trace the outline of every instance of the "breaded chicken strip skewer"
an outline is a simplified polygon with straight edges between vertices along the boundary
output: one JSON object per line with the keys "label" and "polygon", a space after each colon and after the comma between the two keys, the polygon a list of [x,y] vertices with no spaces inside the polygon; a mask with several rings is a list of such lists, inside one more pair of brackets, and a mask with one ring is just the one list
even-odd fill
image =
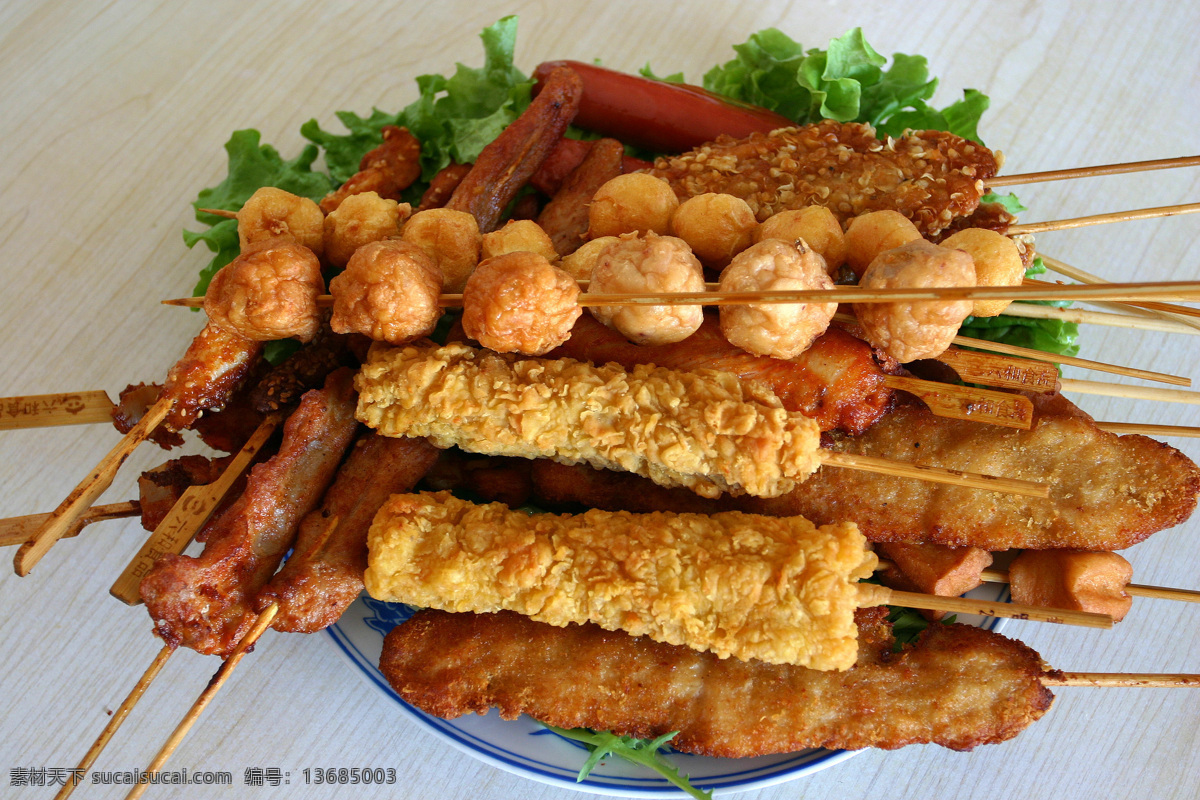
{"label": "breaded chicken strip skewer", "polygon": [[1014,737],[1048,711],[1054,696],[1040,683],[1045,671],[1038,655],[1025,645],[982,629],[959,625],[931,625],[914,646],[892,653],[892,633],[883,608],[860,609],[858,661],[846,672],[825,672],[793,666],[727,659],[588,625],[549,626],[512,613],[454,614],[423,610],[385,637],[380,668],[400,697],[428,713],[448,719],[498,706],[504,720],[525,713],[542,722],[564,728],[585,727],[648,739],[678,730],[670,746],[683,752],[723,757],[750,757],[820,747],[848,749],[871,747],[889,749],[929,742],[960,751]]}
{"label": "breaded chicken strip skewer", "polygon": [[871,575],[878,561],[853,524],[816,527],[801,517],[771,518],[734,512],[713,515],[609,513],[595,510],[579,515],[529,515],[500,504],[476,505],[444,493],[394,496],[379,512],[369,534],[369,565],[363,581],[375,599],[457,611],[513,610],[554,625],[585,622],[740,659],[799,664],[822,670],[853,666],[857,649],[854,613],[862,599],[858,581]]}
{"label": "breaded chicken strip skewer", "polygon": [[571,359],[523,359],[477,350],[466,345],[389,347],[375,344],[355,383],[359,391],[358,419],[387,436],[428,437],[438,447],[458,446],[472,452],[530,458],[542,457],[641,474],[664,486],[685,486],[707,497],[725,493],[779,496],[807,478],[821,464],[819,425],[801,413],[786,411],[772,391],[755,383],[744,383],[731,373],[708,370],[681,372],[640,364],[628,371],[615,364],[596,366]]}

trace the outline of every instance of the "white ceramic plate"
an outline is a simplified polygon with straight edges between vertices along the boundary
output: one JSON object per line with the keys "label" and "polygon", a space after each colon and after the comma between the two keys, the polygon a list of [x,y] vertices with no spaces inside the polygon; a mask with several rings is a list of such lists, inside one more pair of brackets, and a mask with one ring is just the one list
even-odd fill
{"label": "white ceramic plate", "polygon": [[[583,745],[560,737],[525,715],[512,722],[501,720],[495,710],[485,716],[467,715],[451,721],[433,717],[405,703],[391,688],[377,667],[384,635],[411,614],[409,607],[375,601],[363,594],[328,631],[335,645],[356,671],[410,718],[449,744],[490,765],[527,778],[560,787],[599,794],[626,797],[685,796],[659,775],[617,759],[610,759],[597,766],[586,781],[579,783],[575,779],[588,754]],[[725,794],[771,786],[818,771],[852,757],[855,752],[813,749],[796,753],[748,759],[721,759],[670,752],[666,757],[699,788]],[[973,591],[969,596],[996,601],[1008,600],[1007,585],[990,584]],[[997,630],[1001,620],[972,617],[959,620]]]}

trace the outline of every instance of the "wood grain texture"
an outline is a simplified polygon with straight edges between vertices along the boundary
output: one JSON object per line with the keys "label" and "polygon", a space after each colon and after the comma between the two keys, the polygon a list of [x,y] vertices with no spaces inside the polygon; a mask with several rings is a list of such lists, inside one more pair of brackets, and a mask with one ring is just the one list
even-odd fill
{"label": "wood grain texture", "polygon": [[[336,128],[335,109],[397,109],[415,98],[414,75],[482,63],[477,31],[508,12],[522,15],[517,62],[527,73],[543,59],[594,59],[620,69],[683,70],[693,81],[753,30],[773,25],[814,47],[858,24],[880,52],[924,53],[941,81],[937,103],[950,103],[964,87],[981,88],[993,98],[981,136],[1006,154],[1008,173],[1200,153],[1200,52],[1194,46],[1200,7],[1161,0],[1132,4],[1069,2],[903,4],[752,2],[453,0],[403,6],[316,2],[90,3],[48,1],[0,4],[0,270],[6,280],[0,303],[2,395],[37,394],[99,388],[113,395],[128,382],[159,380],[201,326],[200,316],[156,302],[188,292],[206,254],[181,245],[194,193],[225,175],[224,142],[235,128],[255,127],[288,158],[303,145],[298,126],[311,117]],[[583,798],[504,773],[445,746],[402,716],[345,666],[325,637],[266,634],[174,757],[173,765],[233,772],[237,786],[247,765],[292,770],[293,785],[218,793],[204,786],[154,793],[158,797],[327,797],[330,792],[296,785],[304,766],[392,766],[402,778],[396,787],[359,792],[356,797]],[[1048,716],[1012,742],[962,755],[927,746],[888,754],[870,752],[800,781],[739,796],[751,800],[866,797],[1195,798],[1200,764],[1200,691],[1063,688]],[[0,576],[0,675],[0,766],[74,766],[159,648],[144,613],[109,599],[106,589],[145,536],[132,520],[121,530],[63,541],[28,579]],[[1127,619],[1108,633],[1012,621],[1006,628],[1064,671],[1196,672],[1200,627],[1190,606],[1140,598]],[[1200,218],[1191,216],[1047,233],[1038,237],[1041,250],[1111,281],[1196,279],[1200,274]],[[50,510],[116,440],[98,425],[6,432],[0,438],[0,517]],[[1200,169],[1018,186],[1031,221],[1200,200]],[[97,764],[100,769],[141,768],[217,665],[190,652],[175,657]],[[1094,328],[1087,329],[1082,356],[1197,377],[1195,338]],[[1197,588],[1200,519],[1127,550],[1138,583]],[[1078,398],[1099,419],[1200,426],[1200,408],[1114,398]],[[137,471],[164,458],[148,446],[137,451],[101,503],[131,498]],[[120,787],[90,787],[78,797],[120,797]],[[1200,442],[1176,438],[1169,442],[1200,459]]]}

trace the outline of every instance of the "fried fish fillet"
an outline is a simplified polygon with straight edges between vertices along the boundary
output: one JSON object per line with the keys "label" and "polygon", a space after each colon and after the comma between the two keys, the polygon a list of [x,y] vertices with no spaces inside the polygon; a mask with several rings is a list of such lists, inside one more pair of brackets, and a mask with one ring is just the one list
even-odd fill
{"label": "fried fish fillet", "polygon": [[974,213],[984,193],[984,182],[995,175],[1000,165],[996,156],[984,146],[943,131],[914,131],[895,139],[878,140],[871,125],[825,120],[805,127],[780,129],[767,134],[756,133],[739,140],[724,136],[682,155],[660,158],[649,173],[669,181],[680,200],[710,192],[731,194],[746,200],[760,222],[780,211],[814,205],[826,206],[842,223],[870,211],[895,210],[910,218],[925,237],[933,237],[957,219]]}
{"label": "fried fish fillet", "polygon": [[680,751],[711,756],[744,757],[790,752],[812,747],[895,749],[909,744],[935,743],[958,751],[1011,739],[1049,710],[1054,696],[1039,682],[1045,671],[1038,654],[1023,644],[985,630],[961,625],[931,625],[915,645],[895,654],[885,609],[861,609],[858,663],[847,672],[824,672],[794,666],[717,659],[714,655],[584,625],[555,628],[512,613],[468,614],[421,611],[386,636],[379,668],[404,701],[438,717],[452,718],[497,707],[505,720],[523,714],[562,728],[587,727],[646,739],[679,730],[671,745]]}
{"label": "fried fish fillet", "polygon": [[1044,482],[1051,486],[1049,499],[1029,498],[850,470],[820,469],[797,489],[779,498],[724,497],[712,500],[648,484],[636,476],[554,464],[536,464],[532,473],[536,498],[553,506],[575,503],[612,510],[647,511],[655,508],[704,513],[732,509],[771,515],[801,515],[820,525],[835,520],[854,521],[870,541],[938,544],[996,551],[1017,548],[1107,550],[1126,549],[1156,532],[1182,523],[1194,512],[1200,490],[1200,468],[1175,448],[1139,435],[1118,436],[1098,429],[1091,418],[1060,395],[1029,395],[1035,409],[1032,429],[1026,432],[939,417],[917,404],[898,407],[862,436],[831,436],[830,449],[949,468]]}
{"label": "fried fish fillet", "polygon": [[737,658],[806,665],[816,669],[845,669],[854,664],[857,632],[852,618],[863,594],[858,581],[871,575],[878,560],[853,525],[813,526],[800,517],[775,518],[731,512],[712,515],[659,513],[639,515],[593,511],[578,515],[527,514],[496,503],[479,506],[443,493],[396,495],[378,513],[368,535],[369,560],[363,583],[373,598],[453,611],[516,611],[552,625],[586,622]]}
{"label": "fried fish fillet", "polygon": [[355,383],[359,391],[358,418],[384,435],[427,437],[438,447],[458,446],[472,452],[530,458],[547,457],[569,463],[581,462],[641,474],[664,486],[686,486],[701,495],[716,496],[723,491],[768,496],[781,495],[810,475],[820,463],[820,433],[817,423],[800,413],[787,411],[769,388],[718,370],[679,371],[639,364],[627,370],[615,364],[598,366],[569,359],[520,358],[482,351],[464,345],[391,347],[375,344]]}

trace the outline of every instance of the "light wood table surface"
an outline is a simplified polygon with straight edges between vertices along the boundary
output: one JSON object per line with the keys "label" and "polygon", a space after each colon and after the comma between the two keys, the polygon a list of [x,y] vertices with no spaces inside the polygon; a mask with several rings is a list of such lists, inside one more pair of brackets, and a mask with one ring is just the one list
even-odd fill
{"label": "light wood table surface", "polygon": [[[103,389],[113,396],[128,382],[160,380],[200,326],[200,318],[157,301],[187,293],[207,253],[184,249],[179,231],[193,225],[189,201],[225,175],[224,143],[232,130],[254,126],[288,158],[303,146],[298,127],[310,117],[336,129],[335,110],[399,109],[415,98],[414,76],[483,62],[477,32],[508,12],[522,15],[517,64],[527,72],[548,58],[601,59],[629,71],[650,62],[659,73],[682,70],[694,81],[755,29],[776,25],[807,45],[822,45],[858,24],[880,52],[924,53],[942,82],[938,102],[946,105],[965,87],[982,88],[993,100],[980,134],[1007,155],[1006,173],[1200,153],[1200,6],[1184,3],[958,3],[608,2],[248,3],[10,2],[0,5],[0,327],[0,395]],[[449,748],[406,718],[346,666],[327,637],[267,634],[201,719],[169,766],[233,772],[234,788],[152,788],[149,797],[413,797],[562,798],[582,796],[515,777]],[[870,751],[817,774],[742,796],[749,798],[1200,798],[1200,691],[1067,688],[1044,719],[1013,741],[963,754],[927,745],[891,753]],[[106,590],[145,535],[132,521],[104,523],[56,546],[28,578],[0,577],[0,796],[15,798],[51,797],[54,790],[10,786],[14,768],[74,766],[160,646],[144,612],[111,600]],[[1200,607],[1138,599],[1129,618],[1110,633],[1013,622],[1006,629],[1065,670],[1200,672]],[[1039,238],[1043,251],[1113,280],[1194,278],[1200,275],[1200,215],[1046,234]],[[117,439],[105,425],[0,433],[0,517],[49,511]],[[1200,169],[1040,185],[1020,190],[1030,221],[1200,200]],[[101,769],[142,769],[215,669],[215,661],[187,652],[175,656],[96,766]],[[1083,356],[1200,377],[1198,338],[1085,328]],[[1138,582],[1191,588],[1200,585],[1200,524],[1194,521],[1127,550]],[[282,768],[394,766],[400,781],[390,788],[245,787],[242,771],[253,766]],[[1098,418],[1200,426],[1198,407],[1080,397],[1075,400]],[[136,453],[103,501],[132,498],[137,474],[163,457],[147,446]],[[76,798],[122,797],[125,788],[83,785]],[[1196,460],[1197,440],[1171,440]]]}

